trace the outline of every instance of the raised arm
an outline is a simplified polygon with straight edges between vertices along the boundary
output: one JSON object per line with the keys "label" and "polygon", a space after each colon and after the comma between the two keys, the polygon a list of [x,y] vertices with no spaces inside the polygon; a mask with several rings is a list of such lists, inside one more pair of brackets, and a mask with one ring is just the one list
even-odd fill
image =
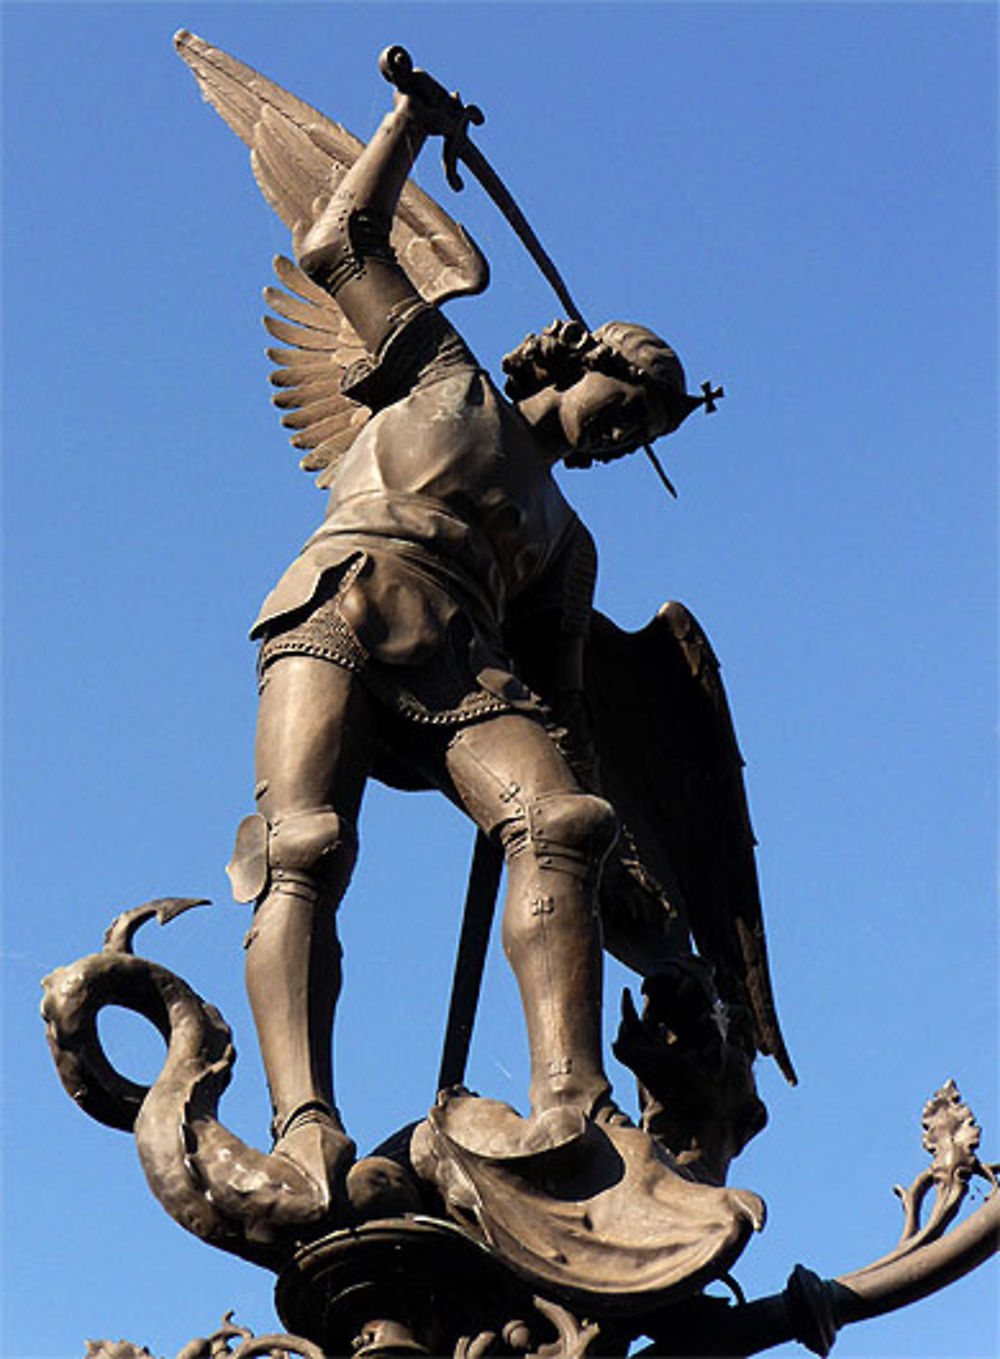
{"label": "raised arm", "polygon": [[393,214],[408,174],[434,123],[429,111],[408,95],[396,94],[392,109],[350,170],[344,176],[322,214],[298,244],[299,262],[306,273],[333,295],[371,354],[376,354],[401,311],[419,300],[419,295],[394,257],[389,242]]}

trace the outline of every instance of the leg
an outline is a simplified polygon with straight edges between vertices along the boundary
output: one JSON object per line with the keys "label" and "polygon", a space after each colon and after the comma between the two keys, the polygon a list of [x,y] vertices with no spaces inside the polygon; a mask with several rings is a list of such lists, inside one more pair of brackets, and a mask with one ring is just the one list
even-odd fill
{"label": "leg", "polygon": [[501,840],[507,865],[508,887],[503,920],[503,947],[517,978],[526,1020],[531,1064],[531,1102],[534,1115],[565,1105],[589,1114],[609,1102],[609,1084],[603,1068],[601,1049],[602,950],[596,898],[600,867],[615,837],[614,812],[608,803],[583,791],[544,729],[528,717],[507,715],[461,729],[446,754],[448,774],[461,803],[481,828]]}
{"label": "leg", "polygon": [[256,750],[258,806],[266,828],[267,879],[258,901],[247,947],[246,982],[271,1095],[276,1149],[297,1159],[318,1178],[334,1177],[332,1161],[344,1160],[352,1151],[335,1114],[330,1037],[340,985],[340,948],[336,930],[336,911],[350,876],[356,849],[354,827],[366,778],[376,746],[376,716],[371,699],[352,674],[326,661],[294,655],[279,658],[268,668],[259,711]]}

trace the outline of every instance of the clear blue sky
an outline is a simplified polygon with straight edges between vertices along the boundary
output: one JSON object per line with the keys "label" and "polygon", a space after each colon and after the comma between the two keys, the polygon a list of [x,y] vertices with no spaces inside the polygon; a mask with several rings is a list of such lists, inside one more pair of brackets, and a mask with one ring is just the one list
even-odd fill
{"label": "clear blue sky", "polygon": [[[921,1105],[951,1075],[981,1118],[984,1156],[1000,1159],[995,886],[996,8],[988,4],[4,5],[6,762],[4,919],[5,1359],[71,1359],[89,1337],[130,1338],[167,1357],[233,1307],[258,1333],[275,1327],[269,1276],[186,1237],[147,1194],[131,1141],[81,1116],[56,1083],[37,1014],[39,977],[97,947],[112,915],[156,895],[207,895],[217,904],[140,940],[224,1011],[242,1054],[222,1118],[263,1146],[268,1112],[241,982],[244,910],[229,904],[223,865],[252,796],[253,654],[245,634],[259,601],[323,512],[269,407],[259,295],[287,235],[258,194],[242,146],[200,98],[169,40],[181,25],[228,49],[366,136],[387,104],[375,56],[396,41],[488,113],[477,138],[518,194],[589,317],[641,319],[676,344],[693,386],[709,376],[728,390],[718,416],[694,419],[661,448],[681,497],[670,502],[640,459],[563,478],[601,550],[600,606],[627,627],[642,624],[665,598],[683,599],[704,622],[721,658],[747,766],[779,1010],[802,1083],[792,1092],[767,1062],[758,1071],[772,1123],[734,1168],[733,1181],[765,1196],[771,1219],[735,1271],[749,1297],[780,1289],[796,1261],[833,1276],[882,1255],[902,1225],[891,1187],[921,1170]],[[433,798],[372,791],[364,810],[362,864],[342,915],[349,968],[337,1045],[342,1109],[362,1148],[424,1112],[432,1099],[470,832]],[[429,154],[420,178],[471,230],[492,260],[494,285],[450,312],[487,364],[556,313],[556,302],[476,188],[454,199]],[[842,1332],[837,1355],[974,1358],[997,1351],[996,1265],[906,1312]],[[522,1021],[500,957],[489,968],[470,1076],[477,1089],[524,1106]],[[105,1026],[133,1075],[155,1072],[158,1046],[136,1023]],[[623,979],[609,974],[610,1011]]]}

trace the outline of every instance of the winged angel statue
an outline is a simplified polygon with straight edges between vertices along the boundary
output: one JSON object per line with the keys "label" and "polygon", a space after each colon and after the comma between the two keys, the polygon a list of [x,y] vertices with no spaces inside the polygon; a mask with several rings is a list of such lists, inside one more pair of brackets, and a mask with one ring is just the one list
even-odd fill
{"label": "winged angel statue", "polygon": [[[642,632],[625,634],[594,610],[595,545],[552,477],[554,467],[611,462],[674,430],[713,395],[689,396],[680,362],[667,343],[643,326],[613,321],[591,331],[576,317],[529,336],[505,358],[502,394],[440,309],[445,300],[486,288],[488,265],[469,236],[407,177],[427,137],[441,135],[453,157],[473,112],[421,72],[412,72],[368,145],[254,71],[187,32],[175,41],[207,99],[248,147],[259,188],[291,232],[296,258],[274,261],[281,288],[267,289],[277,405],[305,467],[330,494],[325,518],[266,599],[251,634],[260,641],[255,813],[242,822],[229,871],[237,900],[255,903],[245,973],[273,1106],[271,1165],[283,1164],[323,1202],[327,1224],[420,1207],[422,1184],[492,1247],[556,1283],[658,1289],[723,1273],[763,1217],[757,1196],[723,1185],[729,1159],[765,1119],[749,1070],[756,1052],[771,1054],[794,1081],[772,1000],[741,764],[714,655],[698,624],[680,604],[666,605]],[[359,1160],[335,1105],[330,1042],[341,973],[335,917],[355,862],[358,806],[368,777],[405,789],[436,787],[469,816],[507,865],[502,942],[521,991],[530,1055],[530,1115],[454,1086],[445,1088],[404,1154]],[[641,1077],[644,1125],[636,1129],[614,1103],[601,1051],[602,944],[645,977],[646,1009],[641,1019],[628,1000],[617,1051]],[[590,1256],[565,1246],[588,1236]]]}

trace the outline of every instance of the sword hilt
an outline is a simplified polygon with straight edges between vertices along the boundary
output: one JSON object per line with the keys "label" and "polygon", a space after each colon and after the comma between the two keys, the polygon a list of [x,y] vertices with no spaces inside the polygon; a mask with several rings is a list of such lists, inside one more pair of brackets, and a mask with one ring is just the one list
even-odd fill
{"label": "sword hilt", "polygon": [[482,110],[472,104],[466,105],[455,91],[450,93],[426,71],[416,68],[408,51],[398,44],[384,49],[377,62],[383,77],[402,93],[411,96],[436,114],[441,125],[431,129],[442,133],[444,140],[442,156],[445,175],[450,187],[457,192],[465,187],[456,167],[467,139],[469,125],[481,126],[485,120]]}

